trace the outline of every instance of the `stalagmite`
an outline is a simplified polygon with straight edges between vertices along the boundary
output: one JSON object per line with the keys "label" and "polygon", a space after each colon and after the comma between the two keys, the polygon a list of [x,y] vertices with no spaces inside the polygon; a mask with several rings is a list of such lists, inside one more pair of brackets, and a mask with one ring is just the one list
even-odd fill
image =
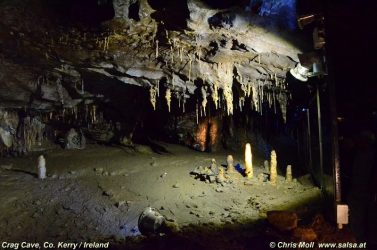
{"label": "stalagmite", "polygon": [[227,170],[230,174],[231,173],[235,171],[234,164],[234,160],[232,155],[228,155],[226,160],[227,162]]}
{"label": "stalagmite", "polygon": [[286,169],[286,181],[288,182],[292,182],[292,166],[290,165],[288,165]]}
{"label": "stalagmite", "polygon": [[270,176],[270,182],[272,185],[276,185],[277,179],[277,158],[275,150],[274,149],[271,153],[271,159]]}
{"label": "stalagmite", "polygon": [[211,161],[210,169],[215,172],[217,172],[217,168],[219,168],[217,166],[216,159],[212,158]]}
{"label": "stalagmite", "polygon": [[167,102],[168,110],[170,113],[171,109],[171,90],[168,88],[166,91],[165,98]]}
{"label": "stalagmite", "polygon": [[247,143],[245,149],[245,173],[248,178],[253,178],[253,173],[252,156],[251,147],[250,143]]}
{"label": "stalagmite", "polygon": [[217,176],[216,177],[216,182],[218,183],[222,183],[226,181],[226,179],[224,174],[224,170],[221,166],[219,169],[219,172]]}
{"label": "stalagmite", "polygon": [[44,179],[46,178],[46,163],[45,159],[43,155],[40,155],[38,158],[38,178],[43,180]]}

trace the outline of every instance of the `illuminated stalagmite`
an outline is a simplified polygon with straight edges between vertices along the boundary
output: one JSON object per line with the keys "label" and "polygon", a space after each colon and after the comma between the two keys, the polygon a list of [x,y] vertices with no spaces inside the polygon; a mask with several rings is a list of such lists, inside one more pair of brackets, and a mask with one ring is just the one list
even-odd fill
{"label": "illuminated stalagmite", "polygon": [[274,149],[271,153],[271,158],[270,175],[270,181],[272,185],[276,185],[277,179],[277,158],[275,150]]}
{"label": "illuminated stalagmite", "polygon": [[253,173],[252,156],[251,147],[250,143],[247,143],[245,149],[245,173],[248,178],[253,178]]}
{"label": "illuminated stalagmite", "polygon": [[40,155],[38,158],[38,178],[43,180],[44,179],[46,178],[46,161],[43,155]]}
{"label": "illuminated stalagmite", "polygon": [[235,171],[234,164],[234,160],[232,155],[228,155],[226,160],[227,162],[227,170],[230,174],[231,173]]}
{"label": "illuminated stalagmite", "polygon": [[292,166],[290,165],[288,165],[286,169],[286,181],[288,182],[292,182]]}

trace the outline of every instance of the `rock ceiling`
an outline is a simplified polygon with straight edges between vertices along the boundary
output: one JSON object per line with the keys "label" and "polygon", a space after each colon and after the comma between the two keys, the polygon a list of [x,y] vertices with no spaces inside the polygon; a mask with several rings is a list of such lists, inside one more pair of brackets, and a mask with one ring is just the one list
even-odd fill
{"label": "rock ceiling", "polygon": [[[186,27],[179,29],[169,29],[164,21],[153,19],[155,12],[146,0],[113,0],[115,17],[94,28],[60,24],[41,0],[29,0],[27,1],[1,1],[0,6],[0,89],[0,107],[13,108],[27,108],[50,111],[59,107],[72,108],[81,103],[88,103],[103,96],[89,92],[86,87],[88,76],[97,77],[105,81],[111,80],[123,84],[144,87],[150,96],[151,107],[155,106],[156,98],[164,98],[170,107],[171,98],[176,98],[183,107],[186,99],[195,94],[199,88],[200,101],[199,105],[205,110],[208,101],[213,101],[217,108],[223,107],[228,114],[232,114],[234,107],[241,108],[249,99],[257,112],[262,102],[279,103],[284,117],[287,98],[285,79],[287,71],[295,66],[299,50],[297,36],[273,24],[268,17],[264,17],[236,8],[221,10],[211,8],[198,0],[188,0],[187,5],[189,16]],[[138,18],[129,18],[130,5],[138,3]],[[164,93],[160,93],[160,84],[165,85]],[[233,97],[235,89],[237,93],[237,100]]]}

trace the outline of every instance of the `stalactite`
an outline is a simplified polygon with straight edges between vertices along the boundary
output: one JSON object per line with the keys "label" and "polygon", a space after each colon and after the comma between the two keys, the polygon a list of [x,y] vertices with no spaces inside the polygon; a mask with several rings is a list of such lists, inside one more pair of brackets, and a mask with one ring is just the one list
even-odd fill
{"label": "stalactite", "polygon": [[82,78],[81,83],[81,94],[84,94],[84,81]]}
{"label": "stalactite", "polygon": [[182,62],[183,61],[183,57],[184,49],[182,46],[180,49],[180,61]]}
{"label": "stalactite", "polygon": [[150,101],[152,105],[154,110],[156,110],[156,104],[157,100],[156,95],[157,97],[157,91],[155,87],[151,87],[149,91],[150,93]]}
{"label": "stalactite", "polygon": [[252,101],[254,109],[257,112],[259,112],[259,95],[258,84],[254,82],[252,84],[251,82],[252,90]]}
{"label": "stalactite", "polygon": [[206,111],[207,99],[207,95],[206,91],[204,87],[201,88],[202,100],[201,107],[202,107],[204,114],[205,117]]}
{"label": "stalactite", "polygon": [[227,113],[229,115],[233,114],[233,93],[232,89],[233,83],[233,63],[229,63],[223,64],[219,63],[221,64],[218,64],[218,75],[220,79],[222,79],[224,85],[223,90],[223,95],[226,103]]}
{"label": "stalactite", "polygon": [[192,65],[192,56],[190,55],[188,55],[189,59],[189,73],[188,80],[190,83],[191,79]]}
{"label": "stalactite", "polygon": [[185,113],[185,109],[186,99],[184,94],[183,93],[183,97],[182,110],[183,108],[182,112]]}
{"label": "stalactite", "polygon": [[218,85],[216,82],[212,84],[211,89],[211,96],[215,105],[216,110],[218,109],[219,103],[218,104],[219,100]]}
{"label": "stalactite", "polygon": [[96,114],[97,108],[94,104],[92,107],[93,117],[92,115],[93,123],[96,123],[97,121],[97,115]]}
{"label": "stalactite", "polygon": [[107,49],[107,39],[109,38],[105,37],[103,44],[103,51],[106,51]]}
{"label": "stalactite", "polygon": [[166,89],[165,98],[167,102],[168,110],[169,114],[171,110],[171,91],[168,87],[167,91]]}
{"label": "stalactite", "polygon": [[197,49],[196,54],[198,58],[199,70],[200,73],[202,68],[201,62],[202,50],[201,52],[201,47],[200,45]]}
{"label": "stalactite", "polygon": [[160,87],[159,84],[160,86],[160,81],[158,80],[157,79],[156,85],[157,97],[160,97]]}
{"label": "stalactite", "polygon": [[156,40],[156,49],[155,54],[156,60],[158,58],[159,54],[159,40]]}
{"label": "stalactite", "polygon": [[176,97],[178,101],[178,107],[180,110],[181,106],[181,96],[177,91],[176,93]]}
{"label": "stalactite", "polygon": [[227,114],[229,115],[233,114],[233,99],[232,84],[228,84],[224,86],[223,92],[224,98],[226,102]]}
{"label": "stalactite", "polygon": [[263,114],[263,87],[261,83],[259,81],[258,88],[258,92],[259,108],[259,112],[262,116]]}
{"label": "stalactite", "polygon": [[170,46],[170,51],[171,63],[173,66],[174,62],[174,55],[173,46]]}
{"label": "stalactite", "polygon": [[198,103],[196,103],[196,124],[200,123],[199,122],[199,116],[198,107]]}
{"label": "stalactite", "polygon": [[240,86],[241,84],[241,89],[243,92],[246,97],[248,92],[248,87],[246,83],[241,81],[241,78],[239,78]]}
{"label": "stalactite", "polygon": [[75,106],[73,107],[73,111],[75,119],[76,121],[78,117],[77,106]]}
{"label": "stalactite", "polygon": [[239,100],[239,108],[241,112],[243,111],[243,107],[245,102],[245,98],[244,97],[240,97]]}

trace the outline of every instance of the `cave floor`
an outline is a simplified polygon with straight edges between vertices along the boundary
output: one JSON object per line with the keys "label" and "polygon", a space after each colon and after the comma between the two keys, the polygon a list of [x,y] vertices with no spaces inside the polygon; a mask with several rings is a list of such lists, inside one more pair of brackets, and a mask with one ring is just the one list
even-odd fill
{"label": "cave floor", "polygon": [[[0,158],[0,238],[9,242],[20,241],[44,242],[73,241],[92,241],[100,239],[119,243],[139,234],[137,224],[139,214],[148,206],[156,207],[167,219],[177,222],[181,229],[190,228],[198,232],[198,226],[211,229],[251,224],[265,218],[267,210],[287,210],[303,211],[310,209],[314,201],[319,200],[320,192],[318,188],[296,182],[286,183],[283,176],[279,176],[277,187],[257,180],[248,180],[237,173],[228,176],[233,182],[229,184],[210,184],[195,179],[188,173],[198,166],[209,166],[213,157],[220,164],[225,164],[227,152],[209,153],[202,153],[180,146],[162,143],[168,152],[157,154],[148,147],[139,145],[135,151],[125,148],[96,145],[89,145],[83,150],[69,150],[55,149],[44,152],[47,164],[48,179],[41,181],[36,178],[36,169],[38,154],[34,154],[20,158]],[[255,159],[254,177],[263,172],[263,159]],[[233,152],[235,163],[242,162],[242,151],[238,154]],[[207,241],[206,246],[212,244]]]}

